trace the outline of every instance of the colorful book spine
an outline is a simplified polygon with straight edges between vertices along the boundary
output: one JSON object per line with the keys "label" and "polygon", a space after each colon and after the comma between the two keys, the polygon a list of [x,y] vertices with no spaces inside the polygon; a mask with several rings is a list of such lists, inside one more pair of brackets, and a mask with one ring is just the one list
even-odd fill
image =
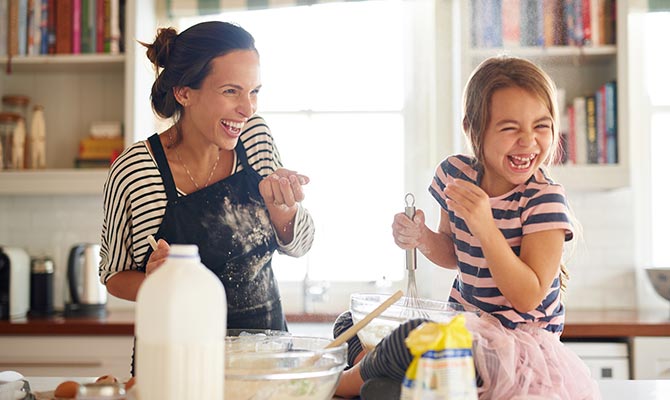
{"label": "colorful book spine", "polygon": [[72,17],[71,24],[72,30],[71,34],[72,42],[72,54],[81,54],[81,17],[82,11],[81,0],[72,0]]}
{"label": "colorful book spine", "polygon": [[582,45],[592,45],[593,43],[592,35],[591,16],[591,2],[597,0],[581,0],[582,3],[581,6],[582,36]]}
{"label": "colorful book spine", "polygon": [[120,54],[120,38],[121,36],[119,22],[119,0],[110,0],[110,54]]}
{"label": "colorful book spine", "polygon": [[8,36],[9,14],[8,16],[9,7],[8,0],[0,0],[0,21],[3,21],[0,24],[0,58],[7,55]]}
{"label": "colorful book spine", "polygon": [[598,154],[599,148],[598,141],[596,117],[596,101],[594,95],[590,95],[586,97],[586,99],[587,143],[587,164],[598,164]]}
{"label": "colorful book spine", "polygon": [[568,130],[569,134],[568,141],[568,159],[570,164],[577,164],[577,147],[576,128],[575,107],[571,105],[567,108],[568,120]]}
{"label": "colorful book spine", "polygon": [[588,145],[587,130],[587,122],[586,99],[585,97],[578,97],[573,100],[575,116],[575,128],[576,164],[586,164],[588,160],[587,149]]}
{"label": "colorful book spine", "polygon": [[520,0],[502,0],[501,6],[502,6],[501,12],[502,20],[502,43],[504,47],[517,47],[521,45],[521,4]]}
{"label": "colorful book spine", "polygon": [[73,0],[55,0],[56,8],[56,31],[55,40],[56,38],[55,50],[56,54],[72,54],[72,26],[73,4]]}
{"label": "colorful book spine", "polygon": [[48,4],[48,0],[40,0],[40,21],[39,25],[40,35],[40,54],[44,55],[49,53],[49,42],[48,19],[48,11],[49,13]]}
{"label": "colorful book spine", "polygon": [[606,110],[605,97],[605,89],[603,85],[595,92],[596,112],[596,132],[598,139],[597,141],[598,145],[598,163],[603,164],[607,163],[607,144],[606,131],[605,114]]}
{"label": "colorful book spine", "polygon": [[618,132],[617,125],[618,127],[617,118],[617,87],[615,81],[605,83],[606,117],[607,147],[607,163],[612,164],[618,163]]}
{"label": "colorful book spine", "polygon": [[96,0],[96,43],[96,53],[104,53],[105,29],[105,19],[104,15],[105,5],[105,0]]}
{"label": "colorful book spine", "polygon": [[35,19],[34,0],[27,0],[26,29],[26,55],[35,55]]}
{"label": "colorful book spine", "polygon": [[57,14],[56,5],[56,0],[48,0],[48,18],[47,22],[48,38],[48,54],[56,54],[56,12]]}
{"label": "colorful book spine", "polygon": [[27,53],[28,22],[28,17],[27,13],[28,9],[28,0],[18,0],[18,55],[26,55]]}

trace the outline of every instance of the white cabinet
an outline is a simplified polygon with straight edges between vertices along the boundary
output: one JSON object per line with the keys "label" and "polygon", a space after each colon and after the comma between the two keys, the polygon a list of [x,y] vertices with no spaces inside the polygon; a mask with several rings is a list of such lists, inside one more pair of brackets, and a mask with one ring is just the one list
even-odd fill
{"label": "white cabinet", "polygon": [[632,350],[634,358],[633,375],[633,379],[670,379],[670,337],[635,337],[633,340],[633,346]]}
{"label": "white cabinet", "polygon": [[593,378],[599,380],[609,379],[624,380],[630,379],[630,369],[628,343],[622,342],[565,342],[564,344],[578,355],[587,366],[591,372]]}
{"label": "white cabinet", "polygon": [[54,377],[69,376],[87,376],[94,377],[111,374],[124,381],[130,376],[130,367],[133,344],[133,336],[7,336],[3,336],[0,340],[0,370],[15,370],[25,376],[50,376]]}
{"label": "white cabinet", "polygon": [[[470,24],[470,7],[483,2],[467,0],[442,0],[441,5],[449,7],[455,28],[451,32],[454,44],[451,55],[454,73],[453,78],[460,81],[460,85],[454,84],[453,103],[458,105],[453,108],[453,132],[460,132],[461,115],[460,100],[463,88],[472,70],[487,57],[503,54],[517,56],[533,60],[549,73],[559,88],[565,89],[567,105],[571,103],[573,98],[593,93],[607,81],[617,80],[617,90],[618,164],[595,164],[556,166],[552,167],[552,176],[559,182],[571,189],[605,190],[630,186],[628,138],[628,90],[627,67],[628,61],[627,2],[618,0],[616,15],[616,45],[525,47],[517,44],[505,47],[482,48],[473,46],[473,28]],[[506,4],[520,4],[521,2],[509,2]]]}
{"label": "white cabinet", "polygon": [[142,47],[136,40],[151,41],[155,33],[155,19],[154,2],[133,0],[126,0],[125,27],[125,54],[73,54],[12,57],[11,62],[11,73],[6,73],[7,57],[0,57],[0,95],[21,94],[31,97],[30,109],[35,104],[44,105],[47,134],[46,146],[47,158],[47,171],[0,171],[0,194],[100,194],[106,174],[104,170],[74,171],[73,167],[77,152],[79,140],[87,134],[91,122],[109,120],[122,121],[127,145],[152,133],[154,120],[149,101],[150,90],[154,75]]}

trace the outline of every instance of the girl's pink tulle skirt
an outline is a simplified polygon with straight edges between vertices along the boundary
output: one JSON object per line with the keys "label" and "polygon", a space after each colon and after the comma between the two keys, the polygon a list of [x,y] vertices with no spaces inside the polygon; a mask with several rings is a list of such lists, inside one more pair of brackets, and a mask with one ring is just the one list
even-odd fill
{"label": "girl's pink tulle skirt", "polygon": [[601,398],[598,386],[587,367],[577,355],[561,343],[558,336],[536,325],[524,323],[515,329],[507,329],[494,317],[485,314],[480,317],[468,316],[466,325],[473,335],[473,357],[478,372],[484,384],[479,390],[479,400],[535,399],[590,400]]}

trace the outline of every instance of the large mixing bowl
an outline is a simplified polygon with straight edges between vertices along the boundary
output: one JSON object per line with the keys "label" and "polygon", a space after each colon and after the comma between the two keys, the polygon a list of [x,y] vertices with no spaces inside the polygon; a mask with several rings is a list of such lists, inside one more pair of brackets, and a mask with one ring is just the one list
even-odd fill
{"label": "large mixing bowl", "polygon": [[[379,316],[374,319],[364,328],[358,332],[358,337],[365,349],[369,351],[375,347],[383,338],[387,336],[402,323],[410,319],[419,318],[425,318],[437,322],[448,322],[458,314],[469,313],[479,314],[480,310],[475,307],[463,305],[459,303],[417,298],[408,301],[406,297],[402,297]],[[387,299],[390,295],[384,294],[354,293],[350,299],[350,309],[352,314],[353,322],[357,323]]]}
{"label": "large mixing bowl", "polygon": [[330,343],[329,339],[286,335],[270,336],[256,334],[234,337],[226,337],[225,356],[225,399],[256,400],[324,400],[332,398],[346,363],[347,344],[329,349],[323,348]]}

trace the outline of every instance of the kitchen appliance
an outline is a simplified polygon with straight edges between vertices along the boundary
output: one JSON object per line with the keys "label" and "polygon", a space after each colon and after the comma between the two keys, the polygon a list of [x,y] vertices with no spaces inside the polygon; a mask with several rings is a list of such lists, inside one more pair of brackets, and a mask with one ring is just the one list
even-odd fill
{"label": "kitchen appliance", "polygon": [[54,280],[54,265],[52,260],[46,256],[39,258],[33,258],[31,262],[30,291],[30,309],[29,314],[32,316],[48,316],[54,313],[54,307],[53,302],[54,294],[53,290]]}
{"label": "kitchen appliance", "polygon": [[70,250],[67,268],[67,295],[69,295],[69,301],[66,300],[64,312],[65,317],[104,317],[107,313],[106,309],[107,293],[105,286],[100,283],[98,271],[100,262],[100,246],[96,244],[81,243],[73,246]]}
{"label": "kitchen appliance", "polygon": [[20,318],[25,317],[29,309],[30,283],[30,259],[26,251],[20,248],[10,247],[0,247],[0,319]]}

